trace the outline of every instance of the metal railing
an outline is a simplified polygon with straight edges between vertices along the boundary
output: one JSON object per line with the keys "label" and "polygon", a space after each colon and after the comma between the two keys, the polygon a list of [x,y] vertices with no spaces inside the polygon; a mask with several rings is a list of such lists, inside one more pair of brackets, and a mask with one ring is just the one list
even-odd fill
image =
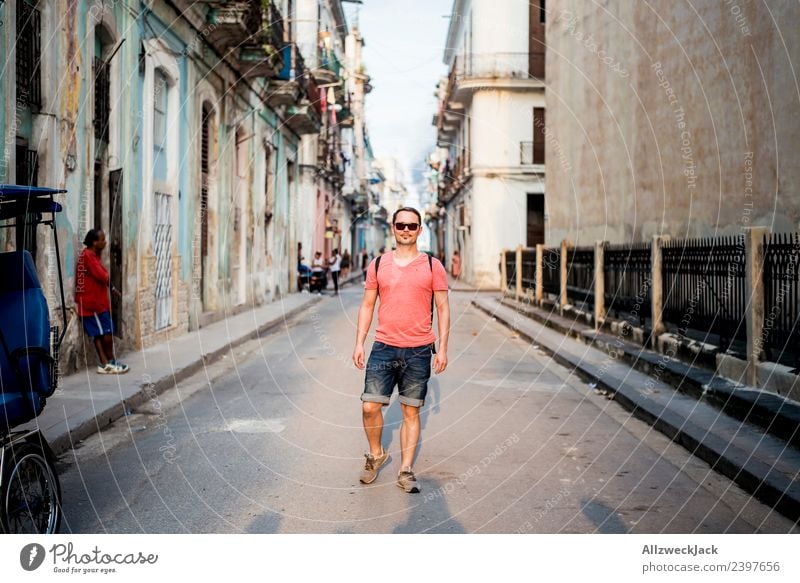
{"label": "metal railing", "polygon": [[621,245],[607,245],[604,250],[604,279],[605,305],[609,314],[619,319],[636,322],[640,325],[644,325],[651,315],[651,243],[634,243]]}
{"label": "metal railing", "polygon": [[456,78],[513,78],[526,79],[530,78],[529,69],[529,53],[471,53],[456,57],[454,67]]}
{"label": "metal railing", "polygon": [[684,337],[692,331],[700,332],[701,339],[713,343],[715,339],[708,339],[709,334],[719,336],[718,345],[727,350],[735,340],[746,341],[745,308],[746,303],[745,276],[745,245],[743,236],[715,239],[699,239],[666,241],[662,248],[663,320]]}
{"label": "metal railing", "polygon": [[[670,240],[666,237],[656,237],[650,242],[584,247],[575,247],[564,241],[560,247],[541,247],[541,265],[537,265],[537,251],[533,248],[503,251],[505,293],[547,304],[556,299],[562,310],[577,309],[594,318],[596,327],[609,317],[640,326],[649,344],[665,332],[679,335],[691,343],[698,341],[717,347],[718,351],[746,358],[752,366],[747,369],[748,383],[757,383],[757,365],[765,360],[791,367],[793,373],[800,374],[800,233],[787,234],[745,235],[704,239]],[[754,349],[746,350],[749,339]],[[563,264],[561,253],[567,253]]]}
{"label": "metal railing", "polygon": [[507,280],[507,289],[512,290],[516,290],[516,280],[517,276],[516,261],[516,253],[512,251],[504,252],[504,259],[506,268]]}
{"label": "metal railing", "polygon": [[800,265],[800,234],[774,234],[764,237],[764,266],[763,270],[764,296],[764,350],[768,360],[791,366],[795,369],[800,368]]}
{"label": "metal railing", "polygon": [[542,274],[542,287],[544,292],[555,295],[560,295],[561,291],[560,284],[561,280],[560,275],[561,268],[560,263],[560,258],[561,252],[560,247],[551,247],[543,249]]}
{"label": "metal railing", "polygon": [[521,264],[522,268],[521,275],[522,290],[533,295],[536,285],[536,250],[531,248],[521,250]]}
{"label": "metal railing", "polygon": [[572,302],[581,304],[584,303],[591,303],[594,296],[594,247],[567,247],[567,298]]}

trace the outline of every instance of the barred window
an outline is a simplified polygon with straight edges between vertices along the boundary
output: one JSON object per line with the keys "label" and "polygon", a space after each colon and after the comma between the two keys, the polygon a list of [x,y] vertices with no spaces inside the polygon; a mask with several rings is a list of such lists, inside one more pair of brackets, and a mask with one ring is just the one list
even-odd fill
{"label": "barred window", "polygon": [[31,6],[27,0],[18,0],[17,4],[16,35],[16,65],[17,87],[16,95],[18,103],[31,106],[41,106],[41,22],[40,11]]}
{"label": "barred window", "polygon": [[108,129],[110,114],[110,64],[104,64],[103,60],[95,57],[94,62],[94,122],[95,138],[105,143],[108,143]]}
{"label": "barred window", "polygon": [[[34,187],[38,185],[38,156],[36,150],[29,150],[25,145],[16,145],[16,184]],[[35,213],[29,213],[17,218],[16,235],[16,248],[20,250],[24,249],[30,252],[35,262],[37,256]]]}

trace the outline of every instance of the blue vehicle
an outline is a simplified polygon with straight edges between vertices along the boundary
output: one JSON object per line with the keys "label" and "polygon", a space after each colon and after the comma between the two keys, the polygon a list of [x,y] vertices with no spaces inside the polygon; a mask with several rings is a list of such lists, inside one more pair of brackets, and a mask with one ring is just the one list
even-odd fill
{"label": "blue vehicle", "polygon": [[[15,430],[39,415],[56,389],[58,380],[58,351],[66,332],[57,326],[51,326],[48,305],[38,278],[33,258],[27,250],[0,253],[0,446],[0,532],[11,533],[46,534],[58,532],[62,516],[60,486],[55,465],[55,456],[39,429]],[[55,218],[62,208],[54,196],[67,191],[53,189],[0,184],[0,229],[19,228],[34,228],[41,224],[49,226],[54,236],[60,294],[62,322],[66,322],[66,308]]]}

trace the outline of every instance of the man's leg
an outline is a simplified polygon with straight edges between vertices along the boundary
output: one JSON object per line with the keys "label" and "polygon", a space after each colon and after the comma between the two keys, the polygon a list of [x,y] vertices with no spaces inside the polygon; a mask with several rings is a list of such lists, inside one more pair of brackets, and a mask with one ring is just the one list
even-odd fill
{"label": "man's leg", "polygon": [[101,337],[103,345],[105,356],[110,360],[115,360],[115,356],[113,344],[113,339],[111,334],[106,334]]}
{"label": "man's leg", "polygon": [[104,349],[103,336],[97,336],[93,338],[94,345],[96,349],[97,354],[100,360],[101,366],[105,366],[108,362],[108,358],[106,354]]}
{"label": "man's leg", "polygon": [[415,454],[420,434],[420,428],[419,407],[412,406],[400,403],[403,415],[403,420],[400,430],[401,456],[401,471],[412,467]]}
{"label": "man's leg", "polygon": [[362,404],[362,416],[364,428],[369,444],[371,454],[377,457],[383,452],[381,442],[383,425],[382,404],[377,402],[365,401]]}

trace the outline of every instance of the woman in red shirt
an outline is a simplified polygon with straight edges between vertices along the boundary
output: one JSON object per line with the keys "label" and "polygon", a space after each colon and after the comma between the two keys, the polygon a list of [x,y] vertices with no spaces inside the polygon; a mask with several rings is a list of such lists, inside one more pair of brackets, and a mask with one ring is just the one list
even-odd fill
{"label": "woman in red shirt", "polygon": [[[108,292],[109,282],[109,275],[101,261],[101,254],[106,245],[105,233],[100,229],[90,229],[84,240],[85,248],[78,259],[76,277],[76,290],[75,297],[78,313],[81,318],[85,332],[93,339],[101,365],[97,367],[97,374],[122,374],[128,372],[129,367],[115,360],[112,334],[114,330],[110,312],[110,301]],[[116,289],[112,288],[113,293],[120,294]]]}

